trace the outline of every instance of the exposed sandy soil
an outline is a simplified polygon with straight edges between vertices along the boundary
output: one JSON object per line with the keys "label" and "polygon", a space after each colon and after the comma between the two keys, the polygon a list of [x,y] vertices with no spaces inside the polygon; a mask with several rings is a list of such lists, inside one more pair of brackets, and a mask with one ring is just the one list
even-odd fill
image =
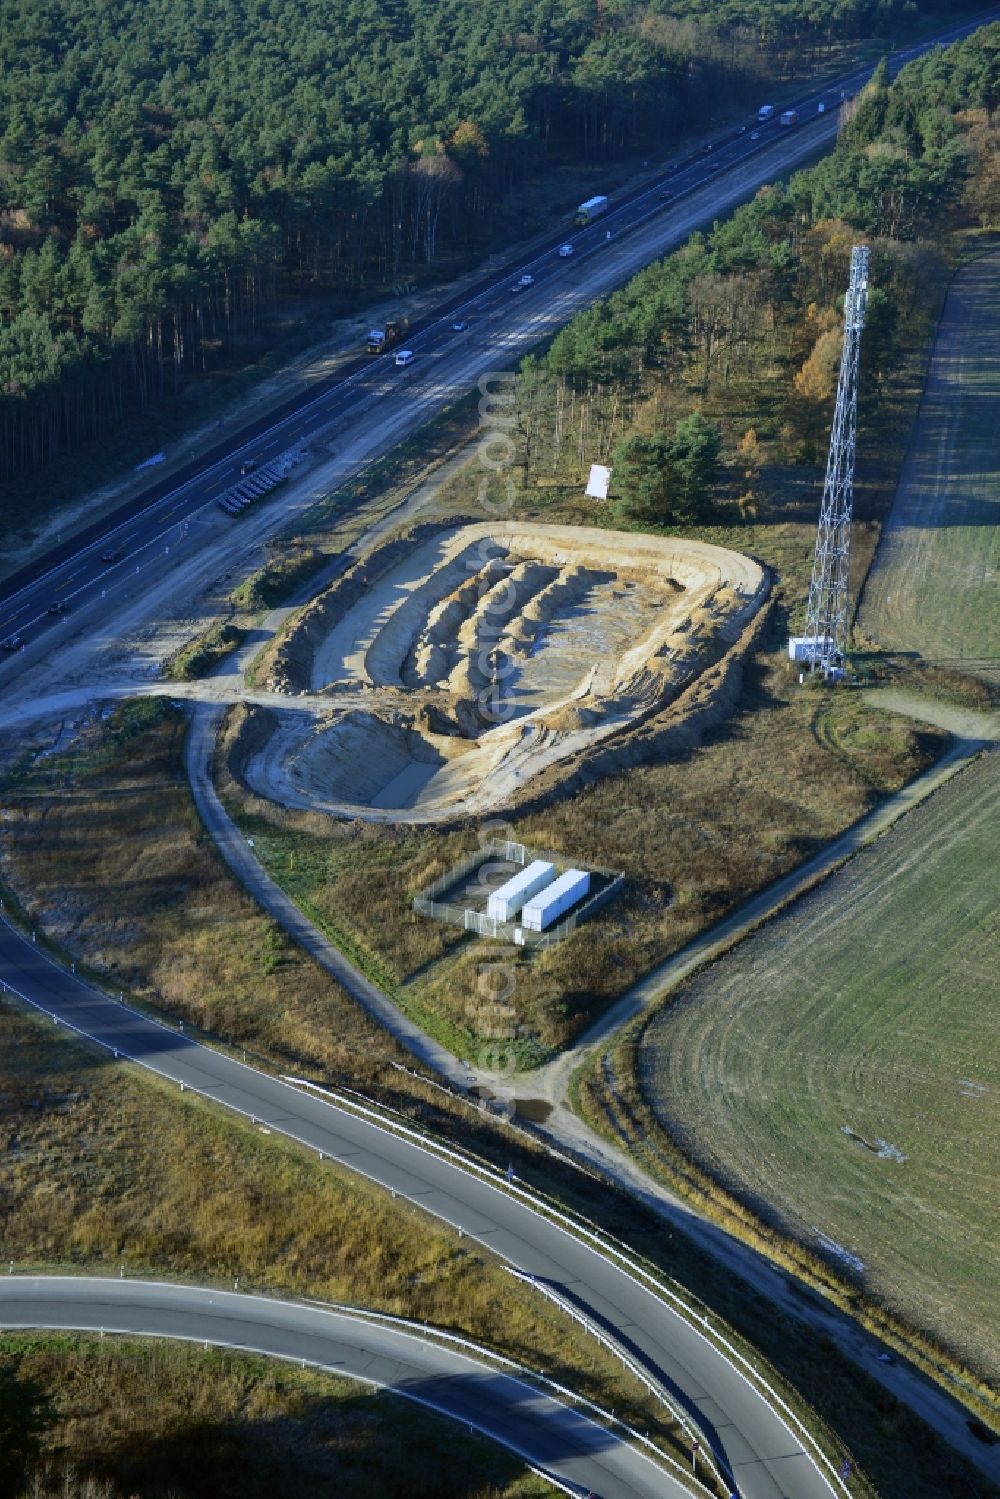
{"label": "exposed sandy soil", "polygon": [[330,698],[330,713],[319,716],[281,711],[263,746],[256,735],[239,769],[253,792],[291,807],[384,821],[432,821],[485,811],[503,801],[538,773],[642,722],[667,704],[735,644],[767,593],[764,569],[743,555],[702,543],[524,522],[426,528],[394,540],[320,595],[285,639],[268,688]]}

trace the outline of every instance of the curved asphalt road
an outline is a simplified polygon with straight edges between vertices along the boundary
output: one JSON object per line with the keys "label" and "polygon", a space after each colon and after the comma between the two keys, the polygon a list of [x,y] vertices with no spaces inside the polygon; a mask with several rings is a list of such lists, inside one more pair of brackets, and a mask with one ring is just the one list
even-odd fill
{"label": "curved asphalt road", "polygon": [[324,936],[264,870],[224,808],[211,780],[210,767],[225,706],[199,705],[192,713],[184,751],[192,794],[199,817],[232,872],[256,902],[381,1025],[425,1065],[460,1089],[467,1087],[468,1073],[455,1056],[421,1029]]}
{"label": "curved asphalt road", "polygon": [[127,1058],[302,1143],[398,1193],[482,1243],[510,1265],[542,1281],[606,1330],[698,1424],[721,1462],[730,1470],[742,1499],[825,1499],[847,1491],[826,1467],[822,1472],[792,1425],[717,1346],[635,1274],[533,1209],[525,1191],[470,1171],[400,1134],[247,1066],[115,1001],[65,970],[5,922],[0,922],[0,980],[21,998],[123,1058]]}
{"label": "curved asphalt road", "polygon": [[690,1499],[690,1490],[645,1453],[581,1412],[575,1411],[532,1385],[475,1357],[468,1349],[422,1338],[391,1324],[309,1304],[182,1285],[86,1277],[7,1277],[0,1279],[0,1330],[39,1329],[109,1332],[195,1341],[296,1361],[381,1387],[474,1427],[578,1495],[592,1493],[606,1499]]}

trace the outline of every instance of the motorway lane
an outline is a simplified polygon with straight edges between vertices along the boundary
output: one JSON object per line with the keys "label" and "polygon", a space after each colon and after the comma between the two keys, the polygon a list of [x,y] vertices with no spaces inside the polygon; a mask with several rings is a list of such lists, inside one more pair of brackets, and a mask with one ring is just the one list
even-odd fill
{"label": "motorway lane", "polygon": [[[66,542],[6,581],[0,593],[0,641],[27,630],[37,633],[51,622],[46,612],[54,596],[73,603],[121,581],[121,574],[137,571],[187,519],[238,478],[239,461],[250,453],[267,457],[307,442],[335,422],[354,422],[380,398],[400,396],[426,359],[445,360],[459,346],[492,338],[483,369],[495,364],[500,349],[509,361],[588,302],[634,274],[638,266],[676,246],[691,230],[690,216],[676,214],[676,204],[735,167],[739,168],[739,191],[722,192],[694,221],[700,223],[750,197],[757,187],[807,160],[834,141],[840,95],[856,93],[871,71],[866,68],[853,71],[800,101],[802,123],[795,131],[782,130],[775,119],[759,126],[761,141],[750,141],[750,130],[727,136],[667,170],[654,182],[619,200],[592,227],[563,232],[532,258],[428,316],[406,341],[420,357],[408,372],[394,370],[392,353],[356,365],[289,403],[288,412],[253,423],[184,477],[152,484],[146,495],[129,502],[127,519],[106,521],[86,544]],[[663,219],[663,233],[638,262],[609,255],[623,232]],[[443,369],[430,372],[435,395],[426,414],[449,403],[475,383],[468,370],[457,380],[448,380]],[[554,294],[577,287],[580,260],[607,259],[607,275],[554,310]],[[892,71],[932,45],[962,36],[991,18],[981,17],[892,57]],[[100,552],[119,542],[125,546],[126,558],[110,567],[100,562]],[[513,287],[524,272],[535,274],[537,285],[513,298]],[[554,251],[565,237],[574,244],[575,257],[563,262]],[[459,316],[471,324],[466,333],[454,334],[450,325]],[[427,396],[427,376],[415,389]],[[821,99],[829,106],[823,115],[816,113]]]}
{"label": "motorway lane", "polygon": [[688,1488],[640,1449],[591,1418],[463,1348],[406,1331],[395,1325],[311,1304],[182,1285],[91,1277],[7,1276],[0,1279],[0,1330],[35,1329],[97,1331],[188,1340],[296,1361],[383,1388],[476,1428],[581,1496],[591,1491],[605,1499],[692,1499]]}
{"label": "motorway lane", "polygon": [[[633,1337],[638,1349],[691,1399],[707,1421],[715,1420],[719,1446],[733,1463],[740,1480],[742,1492],[772,1498],[783,1493],[800,1497],[832,1490],[811,1467],[787,1427],[771,1412],[772,1422],[760,1418],[762,1402],[752,1391],[733,1389],[733,1379],[721,1376],[716,1354],[692,1347],[682,1336],[675,1338],[677,1317],[660,1303],[652,1316],[648,1291],[625,1284],[620,1273],[591,1252],[578,1277],[588,1305],[598,1312],[603,1306],[610,1322]],[[446,342],[435,344],[429,336],[426,352],[434,353],[439,365],[422,373],[423,356],[412,371],[397,380],[390,370],[379,371],[375,360],[325,394],[311,397],[308,410],[299,402],[295,417],[299,427],[279,425],[269,438],[278,448],[294,445],[295,433],[306,434],[329,426],[331,409],[354,421],[361,412],[380,402],[373,443],[380,427],[387,440],[403,430],[408,419],[412,426],[460,392],[446,379],[449,352],[457,355],[459,342],[490,331],[489,318],[496,319],[496,344],[513,355],[518,346],[518,333],[533,339],[551,328],[560,267],[554,266],[551,280],[540,276],[538,287],[512,300],[509,288],[513,273],[509,273],[483,299],[477,318],[487,326],[477,331],[474,324],[467,334],[453,335],[437,328]],[[607,262],[607,287],[627,279],[639,265],[663,253],[688,232],[687,216],[650,199],[657,190],[652,188],[619,207],[596,225],[593,231],[573,236],[579,254],[563,269],[567,295],[575,292],[584,302],[592,300],[595,291],[593,283],[582,289],[573,285],[588,262]],[[379,1149],[371,1151],[372,1137],[368,1134],[360,1144],[352,1137],[345,1149],[357,1151],[348,1163],[386,1182],[391,1169],[416,1182],[419,1201],[453,1222],[462,1222],[461,1215],[483,1208],[478,1199],[469,1206],[470,1178],[463,1176],[460,1192],[453,1180],[438,1181],[441,1163],[420,1155],[401,1163],[397,1158],[400,1143],[394,1139],[391,1150],[379,1136]],[[180,539],[180,527],[205,501],[209,486],[224,487],[248,441],[246,432],[219,462],[202,469],[196,480],[167,492],[138,520],[127,523],[137,529],[121,531],[131,544],[151,551]],[[787,169],[792,155],[810,156],[831,139],[835,123],[829,114],[796,131],[794,139],[787,134],[772,140],[766,159],[755,152],[735,186],[713,192],[715,206],[701,211],[702,220],[751,195],[756,185],[755,171],[763,181]],[[41,621],[52,590],[61,582],[96,596],[113,574],[94,565],[94,552],[105,543],[99,542],[92,550],[77,553],[39,586],[31,585],[15,604],[23,607],[20,617],[0,607],[0,636],[19,625],[19,618]],[[503,1193],[505,1206],[496,1223],[486,1214],[483,1240],[527,1269],[532,1262],[545,1265],[551,1242],[536,1243]],[[282,1087],[266,1078],[266,1107],[275,1111],[271,1126],[295,1133],[301,1124],[322,1139],[333,1138],[343,1145],[346,1114],[323,1105],[323,1119],[302,1118],[303,1096],[294,1092],[296,1102],[284,1123],[277,1122],[290,1106],[269,1090]],[[254,1111],[243,1104],[256,1101],[257,1082],[248,1090],[245,1077],[239,1086],[230,1075],[219,1076],[218,1066],[227,1060],[208,1052],[194,1071],[208,1079],[205,1091],[247,1114]],[[178,1036],[163,1029],[154,1047],[148,1033],[133,1038],[146,1053],[141,1060],[166,1058],[170,1068],[185,1067],[194,1059],[177,1054]],[[633,227],[649,220],[653,227],[663,221],[659,243],[637,244],[638,236],[621,236],[625,211],[634,211]],[[568,1285],[579,1268],[574,1251],[552,1260],[561,1284]],[[113,1046],[121,1037],[123,1025],[130,1034],[133,1020],[105,999],[100,1002],[118,1017],[105,1043]],[[712,175],[746,148],[742,139],[722,149],[714,159],[706,158]],[[683,174],[676,174],[676,190],[685,194],[683,204],[693,206],[699,197],[694,180],[686,185]],[[81,995],[62,992],[57,1003],[70,1003],[74,1014]],[[706,175],[704,165],[697,163],[684,170],[700,182]],[[496,353],[491,348],[482,355],[481,369],[496,365]],[[37,973],[28,980],[34,998],[38,998]],[[180,1082],[183,1078],[165,1066],[159,1068]],[[611,244],[600,238],[613,224]],[[511,312],[521,320],[511,327]],[[466,363],[465,388],[471,383]],[[399,396],[404,393],[409,417]],[[135,558],[129,556],[128,567],[132,570]],[[18,963],[24,965],[24,954],[18,954]],[[96,1019],[104,1024],[104,1010]],[[337,408],[334,400],[348,401]],[[155,1029],[153,1021],[142,1024]],[[500,331],[504,321],[509,331]],[[496,1208],[492,1199],[486,1206]]]}
{"label": "motorway lane", "polygon": [[301,1143],[398,1193],[476,1239],[514,1267],[551,1284],[596,1322],[602,1321],[699,1427],[721,1464],[731,1471],[741,1499],[824,1499],[847,1492],[836,1478],[819,1468],[795,1429],[726,1355],[639,1276],[533,1209],[528,1193],[491,1174],[478,1175],[379,1124],[247,1066],[113,1000],[58,966],[40,948],[0,921],[0,981],[30,1003],[110,1050]]}

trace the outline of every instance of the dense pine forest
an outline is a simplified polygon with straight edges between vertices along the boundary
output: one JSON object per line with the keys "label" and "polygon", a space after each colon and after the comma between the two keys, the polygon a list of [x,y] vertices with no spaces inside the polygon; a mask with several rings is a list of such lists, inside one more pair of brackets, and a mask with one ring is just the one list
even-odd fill
{"label": "dense pine forest", "polygon": [[287,296],[384,285],[414,265],[442,262],[489,242],[513,190],[525,178],[565,161],[600,162],[666,143],[704,115],[720,88],[746,93],[762,71],[861,32],[890,34],[920,9],[910,0],[495,0],[160,0],[4,0],[0,7],[0,480],[28,473],[173,390]]}
{"label": "dense pine forest", "polygon": [[[890,88],[884,63],[844,115],[838,146],[815,166],[763,191],[706,235],[696,233],[679,251],[650,266],[614,294],[581,313],[559,332],[544,358],[527,360],[518,379],[517,429],[523,489],[565,483],[578,492],[590,460],[612,463],[619,510],[642,527],[738,519],[750,521],[762,513],[761,463],[814,466],[824,457],[842,344],[842,303],[852,244],[864,239],[873,246],[872,281],[862,349],[865,385],[875,401],[891,383],[915,329],[932,326],[934,295],[947,269],[949,233],[1000,228],[1000,22],[949,48],[935,50],[904,68]],[[716,480],[725,439],[731,500],[720,507]]]}

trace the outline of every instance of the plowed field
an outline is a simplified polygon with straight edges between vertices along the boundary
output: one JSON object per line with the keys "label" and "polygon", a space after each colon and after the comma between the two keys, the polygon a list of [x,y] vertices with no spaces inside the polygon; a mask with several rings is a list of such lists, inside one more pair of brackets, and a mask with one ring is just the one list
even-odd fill
{"label": "plowed field", "polygon": [[699,976],[650,1022],[641,1051],[642,1089],[663,1122],[692,1156],[814,1248],[823,1247],[885,1303],[995,1377],[1000,1370],[1000,1254],[1000,1133],[996,995],[1000,937],[996,867],[1000,833],[1000,750],[981,758],[805,900]]}
{"label": "plowed field", "polygon": [[955,278],[940,322],[923,401],[892,509],[863,596],[859,616],[860,632],[885,648],[918,652],[924,657],[1000,682],[1000,342],[998,335],[1000,300],[1000,253],[968,264]]}

